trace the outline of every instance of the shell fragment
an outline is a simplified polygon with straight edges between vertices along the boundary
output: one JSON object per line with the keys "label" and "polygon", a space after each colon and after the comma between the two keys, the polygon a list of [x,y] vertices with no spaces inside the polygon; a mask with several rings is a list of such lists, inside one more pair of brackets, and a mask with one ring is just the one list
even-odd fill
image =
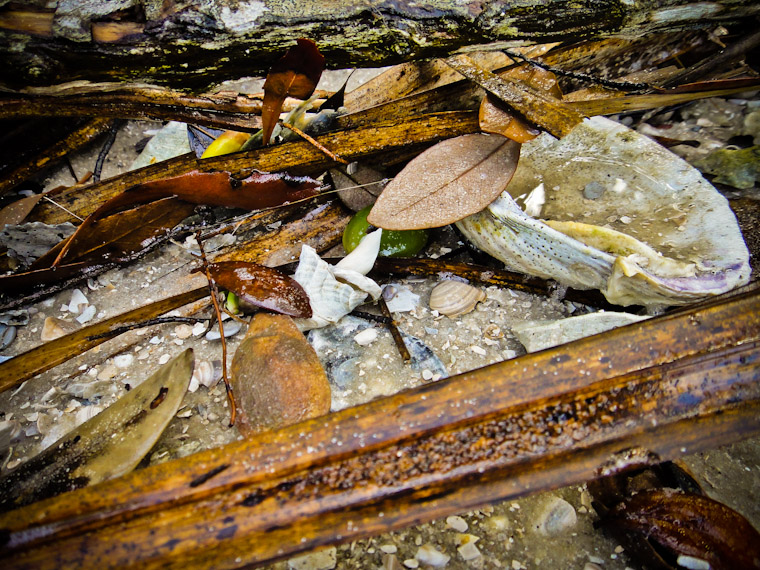
{"label": "shell fragment", "polygon": [[[504,262],[509,269],[548,279],[579,289],[600,289],[611,303],[625,306],[637,304],[653,306],[686,304],[700,298],[720,294],[748,282],[750,272],[748,251],[727,200],[690,165],[652,140],[606,118],[595,117],[578,126],[560,141],[545,133],[523,146],[519,166],[507,190],[485,209],[456,223],[473,244]],[[540,220],[530,216],[512,198],[527,195],[542,184],[545,194]],[[588,193],[598,185],[606,191]]]}

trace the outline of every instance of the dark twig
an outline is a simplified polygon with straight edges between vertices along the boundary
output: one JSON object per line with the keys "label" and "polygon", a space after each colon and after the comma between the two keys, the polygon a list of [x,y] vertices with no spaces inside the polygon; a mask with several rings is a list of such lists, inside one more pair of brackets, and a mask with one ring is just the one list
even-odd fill
{"label": "dark twig", "polygon": [[379,306],[384,316],[390,320],[387,324],[389,330],[400,354],[404,362],[409,362],[411,358],[409,351],[397,326],[397,323],[393,317],[385,301],[381,296],[379,299]]}
{"label": "dark twig", "polygon": [[111,149],[115,141],[116,136],[119,129],[126,121],[122,119],[114,121],[109,131],[96,161],[92,176],[94,182],[96,183],[100,182],[100,178],[105,160]]}
{"label": "dark twig", "polygon": [[80,181],[78,177],[71,161],[71,160],[67,154],[65,157],[65,164],[66,164],[71,175],[74,180],[75,185],[76,184]]}
{"label": "dark twig", "polygon": [[531,64],[551,72],[558,76],[568,77],[569,78],[614,89],[629,91],[633,93],[640,92],[645,92],[653,90],[653,86],[643,83],[611,80],[584,73],[564,70],[550,65],[535,59],[527,57],[511,50],[506,49],[502,51],[511,58]]}
{"label": "dark twig", "polygon": [[222,349],[222,376],[225,386],[230,408],[230,417],[229,426],[232,427],[236,419],[236,405],[232,386],[229,379],[227,371],[227,351],[220,306],[218,300],[218,290],[212,278],[211,277],[200,231],[197,231],[196,236],[201,256],[201,260],[204,272],[207,278],[208,285],[215,311],[220,333],[220,338]]}
{"label": "dark twig", "polygon": [[208,318],[185,317],[177,316],[171,317],[160,317],[138,322],[128,324],[121,326],[100,334],[87,337],[88,341],[98,340],[104,338],[108,338],[117,336],[129,331],[159,324],[174,323],[190,323],[194,324],[200,322],[209,322]]}

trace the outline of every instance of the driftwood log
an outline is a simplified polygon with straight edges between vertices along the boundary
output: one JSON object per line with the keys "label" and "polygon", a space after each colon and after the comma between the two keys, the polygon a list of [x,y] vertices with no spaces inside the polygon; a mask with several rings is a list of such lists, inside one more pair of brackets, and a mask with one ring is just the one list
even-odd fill
{"label": "driftwood log", "polygon": [[188,0],[170,3],[150,0],[59,1],[53,10],[48,2],[36,0],[22,4],[2,3],[0,19],[0,85],[12,89],[57,85],[79,80],[94,83],[147,83],[197,90],[228,79],[263,74],[297,37],[314,38],[332,68],[382,66],[416,59],[442,56],[482,44],[491,44],[489,49],[554,41],[581,41],[596,37],[639,36],[659,32],[699,28],[709,30],[717,25],[751,21],[760,13],[760,5],[750,0],[631,2],[616,0],[529,0],[524,2],[444,0],[420,3],[373,0],[324,2],[265,0]]}
{"label": "driftwood log", "polygon": [[256,437],[128,474],[123,477],[0,515],[0,559],[4,568],[120,567],[127,568],[247,567],[284,558],[307,549],[347,541],[537,491],[585,481],[648,454],[665,460],[759,434],[760,289],[756,286],[672,314],[487,367]]}

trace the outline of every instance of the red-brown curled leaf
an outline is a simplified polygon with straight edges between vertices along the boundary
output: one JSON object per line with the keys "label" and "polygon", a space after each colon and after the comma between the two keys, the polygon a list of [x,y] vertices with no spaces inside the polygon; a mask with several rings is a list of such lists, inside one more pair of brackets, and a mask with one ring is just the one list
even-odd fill
{"label": "red-brown curled leaf", "polygon": [[235,261],[222,262],[209,264],[208,269],[212,279],[216,284],[218,288],[233,292],[245,303],[275,312],[295,317],[308,318],[312,316],[312,312],[308,296],[300,284],[290,277],[275,269],[251,262]]}
{"label": "red-brown curled leaf", "polygon": [[675,561],[679,555],[694,557],[709,562],[711,570],[760,569],[760,535],[743,516],[721,503],[704,496],[662,488],[642,491],[615,506],[602,520],[603,525],[634,533],[655,543]]}
{"label": "red-brown curled leaf", "polygon": [[464,135],[443,141],[430,148],[410,162],[385,188],[373,207],[367,220],[375,226],[390,230],[422,229],[447,225],[482,210],[504,190],[514,174],[519,156],[520,144],[501,136],[477,133]]}
{"label": "red-brown curled leaf", "polygon": [[316,195],[318,184],[315,180],[305,177],[292,177],[283,173],[270,173],[256,172],[244,180],[236,180],[227,172],[206,172],[192,171],[179,176],[148,182],[134,186],[109,200],[84,220],[61,251],[53,265],[59,265],[66,255],[70,243],[74,243],[79,234],[89,230],[94,223],[105,216],[125,208],[169,197],[176,197],[188,203],[240,208],[252,210],[276,206]]}
{"label": "red-brown curled leaf", "polygon": [[128,261],[132,255],[143,250],[154,240],[164,235],[193,212],[193,206],[176,198],[171,197],[159,200],[111,215],[90,225],[89,230],[84,232],[77,232],[34,262],[30,269],[42,269],[50,266],[65,245],[67,249],[66,255],[61,257],[61,262],[68,264],[76,262],[101,263],[115,262],[120,263]]}
{"label": "red-brown curled leaf", "polygon": [[301,99],[306,99],[311,96],[318,83],[326,61],[313,41],[306,39],[298,39],[296,46],[290,48],[284,57],[273,65],[268,74],[264,86],[264,96],[262,108],[262,123],[264,144],[268,144],[280,114],[284,100],[288,96]]}

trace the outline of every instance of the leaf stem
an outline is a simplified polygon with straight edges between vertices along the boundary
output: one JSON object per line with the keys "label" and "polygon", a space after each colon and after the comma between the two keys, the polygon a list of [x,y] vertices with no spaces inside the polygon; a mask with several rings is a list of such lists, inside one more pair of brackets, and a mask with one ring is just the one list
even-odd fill
{"label": "leaf stem", "polygon": [[196,239],[198,243],[201,256],[201,260],[204,272],[206,276],[219,327],[222,350],[222,376],[225,386],[230,408],[230,416],[229,427],[234,426],[236,419],[236,403],[234,397],[233,388],[229,380],[227,369],[227,353],[221,311],[218,301],[218,291],[214,282],[211,277],[208,266],[200,230],[196,234]]}

